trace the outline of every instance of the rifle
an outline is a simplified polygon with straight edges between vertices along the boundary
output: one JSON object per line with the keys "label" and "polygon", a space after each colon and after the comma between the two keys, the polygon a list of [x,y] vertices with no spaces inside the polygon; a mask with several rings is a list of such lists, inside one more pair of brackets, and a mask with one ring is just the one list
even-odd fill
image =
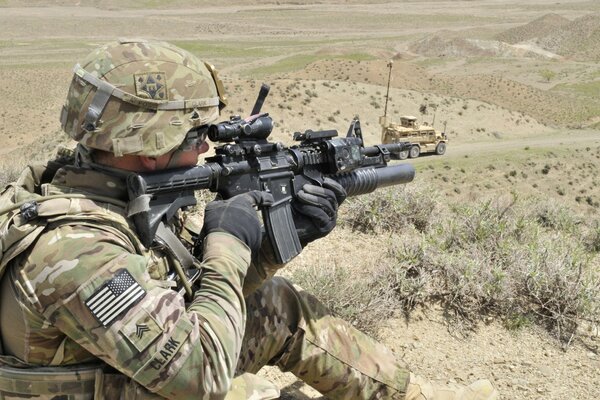
{"label": "rifle", "polygon": [[205,189],[215,192],[225,199],[254,190],[268,191],[274,196],[274,204],[261,209],[266,231],[272,245],[276,260],[280,263],[286,263],[302,251],[292,215],[291,201],[306,183],[321,185],[325,177],[330,177],[342,185],[350,197],[369,193],[380,187],[406,183],[413,180],[416,171],[410,164],[388,165],[389,160],[397,159],[400,152],[409,149],[410,143],[381,144],[370,147],[364,147],[359,118],[353,120],[345,138],[338,138],[337,130],[295,132],[292,138],[300,143],[289,147],[268,140],[273,124],[271,116],[259,112],[270,88],[263,83],[250,117],[245,119],[233,115],[230,120],[208,126],[208,136],[211,140],[222,144],[215,149],[215,156],[208,158],[203,165],[154,173],[134,174],[128,175],[127,182],[130,204],[136,204],[131,212],[142,243],[149,247],[162,220],[170,220],[179,209],[197,204],[193,191]]}

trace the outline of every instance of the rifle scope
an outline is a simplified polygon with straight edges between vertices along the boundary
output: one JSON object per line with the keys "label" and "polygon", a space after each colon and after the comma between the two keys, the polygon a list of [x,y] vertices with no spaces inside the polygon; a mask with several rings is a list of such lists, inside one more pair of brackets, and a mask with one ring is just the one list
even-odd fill
{"label": "rifle scope", "polygon": [[209,139],[214,142],[231,142],[238,138],[242,140],[247,139],[267,139],[273,128],[272,118],[267,115],[262,115],[250,121],[244,120],[238,116],[234,116],[228,121],[221,122],[217,124],[212,124],[209,126],[208,135]]}

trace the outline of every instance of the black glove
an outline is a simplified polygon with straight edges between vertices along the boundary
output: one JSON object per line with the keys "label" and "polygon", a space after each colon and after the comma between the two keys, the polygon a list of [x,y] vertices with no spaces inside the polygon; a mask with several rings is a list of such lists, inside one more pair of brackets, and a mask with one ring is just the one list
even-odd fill
{"label": "black glove", "polygon": [[344,188],[334,180],[329,178],[325,178],[322,187],[316,185],[308,184],[304,185],[292,202],[293,215],[296,228],[300,241],[303,247],[307,244],[330,233],[336,224],[338,206],[345,200],[347,194]]}
{"label": "black glove", "polygon": [[261,245],[262,235],[261,224],[254,206],[265,206],[273,204],[273,198],[270,193],[257,191],[254,191],[239,195],[227,200],[215,200],[207,204],[205,209],[204,222],[201,236],[204,237],[209,234],[215,232],[226,232],[236,237],[246,244],[252,252],[253,258],[257,255]]}

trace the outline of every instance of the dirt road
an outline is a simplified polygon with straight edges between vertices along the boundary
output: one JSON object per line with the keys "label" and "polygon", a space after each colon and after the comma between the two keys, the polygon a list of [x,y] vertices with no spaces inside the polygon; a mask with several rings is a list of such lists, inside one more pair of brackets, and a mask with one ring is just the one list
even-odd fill
{"label": "dirt road", "polygon": [[[542,149],[579,147],[584,146],[596,146],[600,145],[600,132],[592,130],[559,130],[550,134],[543,133],[538,135],[515,138],[497,139],[489,139],[464,143],[449,143],[446,153],[443,157],[449,160],[466,156],[473,157],[486,157],[496,154],[504,154],[508,152],[512,152],[525,151],[525,148],[531,149],[540,148]],[[417,163],[431,161],[430,157],[421,157],[420,159],[411,161]]]}

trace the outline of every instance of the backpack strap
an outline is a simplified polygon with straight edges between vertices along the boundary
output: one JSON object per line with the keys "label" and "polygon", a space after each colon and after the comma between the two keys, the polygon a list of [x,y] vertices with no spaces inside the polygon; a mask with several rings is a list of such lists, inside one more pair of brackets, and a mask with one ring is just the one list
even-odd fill
{"label": "backpack strap", "polygon": [[[115,199],[103,196],[75,194],[62,194],[43,197],[39,196],[17,202],[0,210],[0,215],[10,215],[0,228],[0,279],[7,263],[27,249],[45,229],[49,218],[65,215],[72,215],[82,211],[81,203],[73,202],[77,199],[98,201],[116,206],[108,210],[120,214],[124,213],[126,203]],[[107,210],[98,205],[94,207],[99,210]],[[92,211],[92,206],[87,211]]]}

